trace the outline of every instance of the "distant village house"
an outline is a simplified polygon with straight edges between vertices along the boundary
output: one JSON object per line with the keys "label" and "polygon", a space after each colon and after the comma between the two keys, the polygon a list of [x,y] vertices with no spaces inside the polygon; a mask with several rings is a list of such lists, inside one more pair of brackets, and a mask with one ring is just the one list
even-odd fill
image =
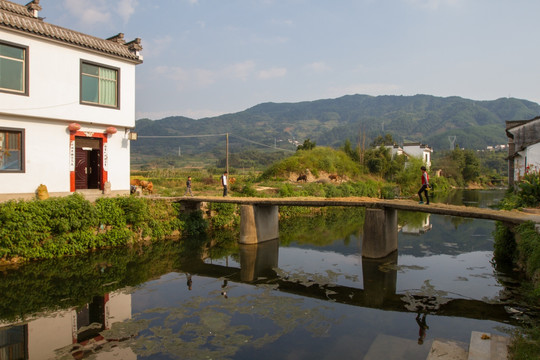
{"label": "distant village house", "polygon": [[531,171],[536,171],[540,170],[540,116],[529,120],[511,121],[506,121],[506,131],[508,138],[508,180],[509,186],[514,186],[516,182],[520,181],[526,172]]}
{"label": "distant village house", "polygon": [[60,196],[79,191],[118,194],[129,194],[130,184],[130,132],[135,126],[135,66],[142,63],[140,38],[127,43],[121,33],[108,39],[97,38],[48,23],[39,17],[40,5],[38,0],[34,0],[23,6],[6,0],[0,0],[0,185],[0,200],[15,198],[31,198],[40,184],[46,185],[50,194]]}
{"label": "distant village house", "polygon": [[403,155],[407,156],[407,158],[411,157],[420,158],[428,169],[431,167],[431,153],[434,151],[428,146],[419,142],[412,143],[404,143],[402,147],[395,144],[393,145],[387,145],[386,148],[390,150],[390,153],[393,159],[397,155]]}

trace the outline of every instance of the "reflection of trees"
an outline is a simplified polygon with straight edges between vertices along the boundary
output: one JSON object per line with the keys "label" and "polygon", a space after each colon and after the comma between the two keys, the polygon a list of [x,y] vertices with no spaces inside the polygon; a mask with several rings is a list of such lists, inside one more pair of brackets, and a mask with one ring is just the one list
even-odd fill
{"label": "reflection of trees", "polygon": [[282,245],[287,245],[293,242],[322,246],[331,244],[339,239],[346,239],[350,242],[351,235],[358,234],[363,227],[365,216],[365,208],[350,208],[330,207],[322,209],[317,215],[304,215],[294,216],[284,219],[280,219],[280,241]]}
{"label": "reflection of trees", "polygon": [[147,246],[138,246],[105,250],[85,255],[28,263],[16,269],[8,269],[0,273],[0,320],[21,320],[37,312],[82,306],[95,296],[101,296],[106,293],[122,288],[135,286],[167,273],[180,270],[187,262],[200,261],[204,257],[219,258],[238,253],[237,238],[234,233],[223,231],[213,239],[205,236],[186,238],[180,241],[157,242]]}

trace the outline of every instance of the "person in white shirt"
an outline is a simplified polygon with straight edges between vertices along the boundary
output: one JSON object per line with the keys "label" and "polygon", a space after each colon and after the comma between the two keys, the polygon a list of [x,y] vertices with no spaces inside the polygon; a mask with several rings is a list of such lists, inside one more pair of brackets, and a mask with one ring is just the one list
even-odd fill
{"label": "person in white shirt", "polygon": [[223,187],[223,195],[224,197],[227,196],[228,188],[228,174],[226,170],[221,177],[221,183]]}

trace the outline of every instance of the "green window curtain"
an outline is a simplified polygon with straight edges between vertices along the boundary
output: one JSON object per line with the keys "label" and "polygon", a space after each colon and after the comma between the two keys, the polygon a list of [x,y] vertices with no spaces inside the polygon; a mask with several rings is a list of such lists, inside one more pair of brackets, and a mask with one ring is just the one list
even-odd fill
{"label": "green window curtain", "polygon": [[100,68],[99,103],[104,105],[117,106],[117,71],[112,69]]}
{"label": "green window curtain", "polygon": [[97,66],[83,63],[82,66],[81,87],[82,91],[81,98],[83,102],[86,102],[110,106],[117,106],[117,70]]}
{"label": "green window curtain", "polygon": [[25,92],[25,50],[23,49],[1,44],[0,45],[0,88],[10,90],[21,92]]}

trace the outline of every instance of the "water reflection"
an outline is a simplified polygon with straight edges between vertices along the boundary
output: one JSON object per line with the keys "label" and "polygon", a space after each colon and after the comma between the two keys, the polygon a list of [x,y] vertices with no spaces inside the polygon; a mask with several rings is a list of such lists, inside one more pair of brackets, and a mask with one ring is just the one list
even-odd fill
{"label": "water reflection", "polygon": [[[5,270],[0,276],[0,328],[0,349],[7,349],[23,358],[97,358],[186,359],[207,358],[222,359],[329,358],[389,358],[386,352],[406,350],[409,355],[392,354],[404,359],[426,358],[432,338],[439,337],[467,342],[472,330],[501,333],[504,326],[512,327],[520,323],[505,310],[505,306],[517,307],[516,300],[508,291],[510,282],[495,273],[491,264],[493,223],[485,220],[456,220],[450,217],[400,212],[399,250],[384,259],[364,259],[361,254],[363,211],[334,210],[321,219],[302,219],[279,225],[288,231],[282,238],[257,245],[238,246],[234,237],[222,234],[218,238],[156,244],[150,247],[105,251],[82,257],[61,259],[25,265],[16,270]],[[328,226],[317,231],[313,224]],[[430,231],[422,232],[427,223],[431,225]],[[406,227],[419,231],[402,231]],[[313,234],[311,243],[306,233]]]}

